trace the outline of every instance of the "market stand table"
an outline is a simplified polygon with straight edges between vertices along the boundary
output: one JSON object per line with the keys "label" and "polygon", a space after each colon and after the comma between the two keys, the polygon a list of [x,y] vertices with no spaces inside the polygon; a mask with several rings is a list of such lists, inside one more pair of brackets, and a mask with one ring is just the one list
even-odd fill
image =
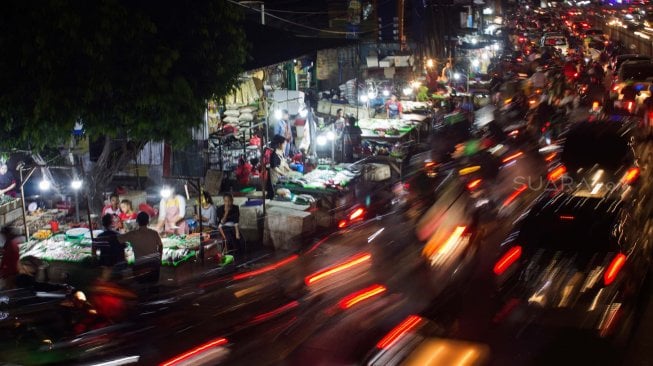
{"label": "market stand table", "polygon": [[[42,236],[38,239],[34,238],[20,245],[20,258],[31,256],[41,259],[47,263],[47,278],[53,282],[64,282],[78,284],[87,284],[95,278],[97,268],[91,252],[91,243],[90,234],[83,237],[73,237],[63,234],[57,234],[46,238]],[[177,236],[162,238],[163,252],[161,265],[172,269],[173,274],[176,278],[178,270],[183,268],[182,264],[192,263],[198,252],[200,241],[200,236],[185,237]],[[128,264],[133,266],[134,260],[133,249],[128,245],[125,251]],[[94,232],[94,237],[98,234]]]}

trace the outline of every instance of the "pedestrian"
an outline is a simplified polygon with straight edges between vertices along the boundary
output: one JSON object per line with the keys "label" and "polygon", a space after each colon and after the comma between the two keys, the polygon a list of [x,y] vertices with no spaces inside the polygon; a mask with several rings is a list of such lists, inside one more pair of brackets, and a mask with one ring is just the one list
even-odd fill
{"label": "pedestrian", "polygon": [[343,133],[343,149],[345,160],[345,162],[350,163],[354,162],[355,158],[357,157],[355,152],[361,148],[362,140],[362,130],[357,126],[355,117],[351,116],[348,120],[348,123]]}
{"label": "pedestrian", "polygon": [[275,192],[275,187],[278,183],[281,177],[287,176],[291,171],[284,153],[286,149],[287,141],[282,135],[275,135],[272,140],[271,147],[274,151],[270,157],[270,163],[268,185],[267,192],[268,190],[268,198],[274,198]]}
{"label": "pedestrian", "polygon": [[97,248],[100,250],[99,261],[99,265],[105,267],[113,267],[118,263],[126,261],[125,252],[126,245],[118,240],[119,233],[112,229],[113,219],[112,215],[106,214],[100,219],[105,230],[95,238],[92,247],[92,252],[95,256]]}
{"label": "pedestrian", "polygon": [[293,145],[293,140],[292,131],[289,120],[289,113],[285,108],[282,112],[282,117],[277,123],[274,130],[275,135],[279,135],[285,138],[286,144],[284,148],[284,156],[290,156],[291,148],[292,143]]}
{"label": "pedestrian", "polygon": [[226,244],[228,249],[235,251],[235,258],[242,258],[244,255],[244,251],[242,247],[242,238],[239,227],[239,219],[240,215],[238,206],[234,205],[234,200],[232,194],[226,193],[223,197],[223,205],[217,208],[217,215],[219,222],[219,230]]}
{"label": "pedestrian", "polygon": [[0,233],[4,236],[3,254],[0,263],[0,279],[2,279],[4,283],[4,289],[11,289],[15,287],[15,281],[18,274],[19,250],[19,246],[20,238],[15,231],[10,226],[5,226]]}
{"label": "pedestrian", "polygon": [[0,195],[7,195],[12,197],[16,197],[15,189],[17,185],[15,178],[8,168],[7,162],[7,158],[4,156],[0,158]]}
{"label": "pedestrian", "polygon": [[147,227],[151,218],[144,212],[140,212],[137,216],[136,220],[139,228],[133,231],[118,236],[118,240],[122,243],[130,243],[135,256],[134,272],[138,277],[139,281],[151,283],[158,282],[163,250],[162,242],[158,232]]}

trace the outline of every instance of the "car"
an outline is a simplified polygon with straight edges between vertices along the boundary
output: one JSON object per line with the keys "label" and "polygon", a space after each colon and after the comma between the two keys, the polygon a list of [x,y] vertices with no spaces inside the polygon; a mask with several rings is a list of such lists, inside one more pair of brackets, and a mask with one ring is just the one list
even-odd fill
{"label": "car", "polygon": [[480,343],[444,338],[445,332],[442,326],[418,315],[409,315],[379,340],[375,346],[368,354],[362,364],[367,366],[416,365],[457,365],[461,366],[474,365],[478,366],[486,364],[489,360],[490,350],[488,345]]}
{"label": "car", "polygon": [[615,196],[620,197],[631,196],[639,189],[640,177],[641,172],[635,152],[637,148],[635,140],[636,128],[635,123],[606,121],[578,123],[563,135],[564,141],[558,158],[552,160],[550,169],[547,177],[552,186],[563,189],[573,195],[585,197],[600,197]]}
{"label": "car", "polygon": [[558,50],[563,54],[567,54],[569,47],[569,43],[566,37],[554,35],[544,36],[541,41],[541,47],[549,46],[553,47]]}
{"label": "car", "polygon": [[627,83],[633,83],[639,94],[636,101],[639,106],[645,99],[651,95],[649,90],[653,81],[653,64],[651,61],[643,60],[631,60],[623,62],[618,70],[617,76],[610,91],[611,97],[621,100],[623,96],[621,92]]}
{"label": "car", "polygon": [[651,249],[650,235],[646,235],[649,225],[644,225],[647,215],[637,213],[628,201],[610,198],[584,197],[563,193],[551,195],[545,193],[514,226],[512,232],[501,245],[501,252],[492,269],[496,285],[497,295],[501,300],[495,321],[508,327],[531,325],[537,331],[580,331],[593,337],[609,339],[616,345],[622,345],[629,339],[635,319],[640,290],[648,272]]}
{"label": "car", "polygon": [[622,63],[629,61],[641,60],[644,61],[651,61],[651,57],[646,55],[638,54],[622,54],[615,57],[611,64],[611,69],[612,67],[613,72],[617,73]]}

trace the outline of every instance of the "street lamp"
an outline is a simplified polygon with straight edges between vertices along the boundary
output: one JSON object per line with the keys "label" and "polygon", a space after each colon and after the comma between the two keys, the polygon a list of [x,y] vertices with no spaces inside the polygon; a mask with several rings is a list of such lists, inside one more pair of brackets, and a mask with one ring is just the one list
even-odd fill
{"label": "street lamp", "polygon": [[165,187],[161,189],[160,194],[162,198],[166,199],[170,197],[171,197],[172,193],[172,189],[168,187]]}
{"label": "street lamp", "polygon": [[39,183],[39,189],[42,191],[47,191],[50,189],[51,185],[51,184],[47,179],[43,178]]}
{"label": "street lamp", "polygon": [[[73,189],[75,196],[75,204],[76,222],[80,222],[79,204],[78,197],[78,192],[82,187],[83,181],[78,178],[75,178],[71,183],[71,188]],[[90,227],[90,222],[89,225]]]}

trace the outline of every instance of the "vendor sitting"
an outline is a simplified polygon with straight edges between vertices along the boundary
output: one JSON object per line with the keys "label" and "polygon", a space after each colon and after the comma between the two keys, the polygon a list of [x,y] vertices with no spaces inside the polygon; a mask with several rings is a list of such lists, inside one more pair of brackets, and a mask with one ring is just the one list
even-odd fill
{"label": "vendor sitting", "polygon": [[16,181],[12,173],[10,173],[6,162],[3,158],[0,162],[0,195],[7,195],[15,197],[16,193],[15,194]]}
{"label": "vendor sitting", "polygon": [[217,223],[216,208],[213,203],[212,196],[206,191],[202,192],[201,202],[200,215],[195,217],[197,220],[201,220],[204,228],[217,228]]}
{"label": "vendor sitting", "polygon": [[269,176],[267,185],[268,197],[270,199],[274,198],[275,186],[278,184],[280,177],[288,175],[291,171],[284,155],[285,147],[287,143],[285,138],[280,135],[275,135],[272,139],[271,146],[274,151],[275,152],[271,155]]}
{"label": "vendor sitting", "polygon": [[131,201],[127,199],[123,199],[120,204],[120,212],[119,216],[120,220],[124,222],[124,221],[135,220],[137,216],[136,212],[133,211],[132,203]]}
{"label": "vendor sitting", "polygon": [[162,191],[162,197],[159,208],[159,217],[157,225],[157,229],[159,232],[163,231],[170,234],[189,234],[189,229],[185,220],[186,206],[186,201],[184,197],[175,193],[174,188],[170,187],[165,187]]}
{"label": "vendor sitting", "polygon": [[239,211],[239,207],[233,204],[233,196],[228,193],[223,196],[224,204],[217,208],[217,217],[219,221],[219,229],[222,236],[226,243],[229,250],[235,250],[235,255],[237,258],[243,255],[243,249],[241,243],[241,236],[239,226],[239,219],[240,215]]}
{"label": "vendor sitting", "polygon": [[120,207],[120,200],[118,194],[112,193],[110,196],[110,200],[109,204],[104,207],[102,211],[102,217],[108,214],[112,216],[113,220],[112,229],[118,229],[120,221],[120,216],[119,218],[121,212]]}

